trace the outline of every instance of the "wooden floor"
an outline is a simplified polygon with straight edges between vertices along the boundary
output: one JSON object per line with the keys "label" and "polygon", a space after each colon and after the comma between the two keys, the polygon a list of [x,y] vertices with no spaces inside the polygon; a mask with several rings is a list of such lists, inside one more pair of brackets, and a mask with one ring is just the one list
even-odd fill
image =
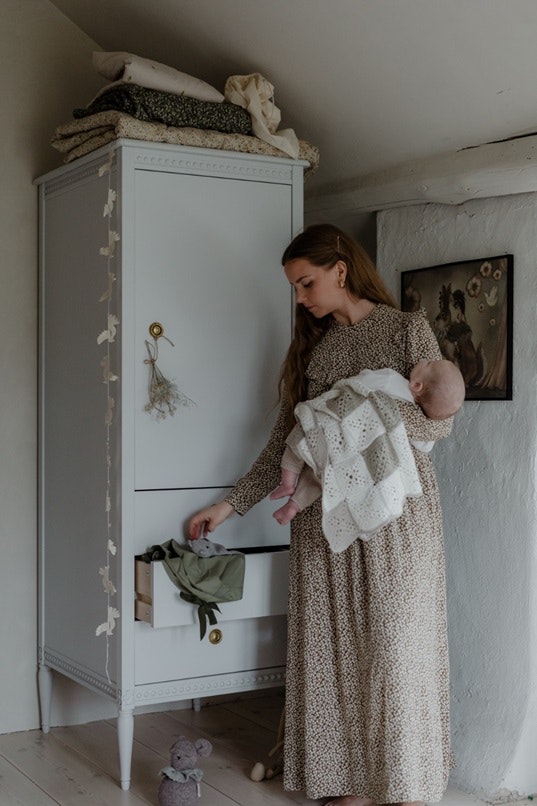
{"label": "wooden floor", "polygon": [[255,761],[268,762],[267,753],[275,745],[284,694],[279,691],[264,696],[249,697],[234,701],[208,701],[199,712],[184,709],[136,716],[132,769],[132,784],[129,792],[123,792],[118,785],[119,766],[115,720],[96,722],[78,726],[53,728],[46,736],[40,730],[0,735],[0,806],[76,806],[133,806],[141,804],[156,804],[160,769],[169,764],[169,748],[179,734],[191,739],[208,738],[213,745],[212,755],[199,761],[204,773],[201,790],[200,806],[264,806],[268,804],[316,804],[299,793],[284,793],[281,776],[258,783],[252,782],[248,776]]}
{"label": "wooden floor", "polygon": [[[226,700],[214,698],[203,702],[202,710],[183,709],[136,716],[131,790],[123,793],[118,784],[119,766],[115,720],[95,722],[79,726],[53,728],[46,736],[39,730],[0,735],[0,806],[133,806],[147,803],[156,806],[160,769],[169,763],[169,748],[180,734],[192,739],[207,738],[213,745],[213,753],[200,761],[204,776],[201,786],[200,806],[273,806],[295,804],[314,806],[322,802],[309,800],[301,793],[284,793],[281,776],[258,783],[251,782],[249,774],[255,761],[268,762],[267,754],[276,742],[277,730],[283,703],[283,691],[272,690],[266,694]],[[475,797],[449,788],[440,806],[488,806]],[[516,806],[534,806],[529,800],[521,800]]]}

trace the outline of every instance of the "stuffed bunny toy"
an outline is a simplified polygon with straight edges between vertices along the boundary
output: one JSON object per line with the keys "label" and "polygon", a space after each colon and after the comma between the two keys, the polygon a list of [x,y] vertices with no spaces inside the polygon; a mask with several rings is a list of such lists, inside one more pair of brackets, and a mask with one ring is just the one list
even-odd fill
{"label": "stuffed bunny toy", "polygon": [[193,743],[181,735],[170,749],[170,766],[160,770],[163,777],[158,790],[158,806],[196,806],[199,795],[199,787],[203,774],[202,770],[196,767],[196,763],[199,756],[208,757],[212,751],[212,745],[208,740],[199,739]]}

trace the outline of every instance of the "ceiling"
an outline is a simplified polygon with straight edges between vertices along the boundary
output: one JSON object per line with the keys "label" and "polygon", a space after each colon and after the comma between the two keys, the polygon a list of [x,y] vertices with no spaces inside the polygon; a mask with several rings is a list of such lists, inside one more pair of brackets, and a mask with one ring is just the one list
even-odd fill
{"label": "ceiling", "polygon": [[308,140],[320,148],[320,170],[307,182],[307,192],[317,194],[407,162],[489,142],[537,131],[537,0],[275,0],[50,0],[104,50],[124,50],[159,61],[208,81],[222,92],[228,75],[261,72],[275,87],[275,102],[282,112],[282,127],[293,127],[299,138]]}

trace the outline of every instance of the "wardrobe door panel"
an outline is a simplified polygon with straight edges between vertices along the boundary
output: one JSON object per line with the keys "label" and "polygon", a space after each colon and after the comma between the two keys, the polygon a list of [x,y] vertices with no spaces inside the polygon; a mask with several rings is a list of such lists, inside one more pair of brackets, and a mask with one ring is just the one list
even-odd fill
{"label": "wardrobe door panel", "polygon": [[[246,471],[264,444],[274,419],[279,368],[290,340],[291,292],[279,260],[291,236],[291,190],[289,186],[248,180],[137,170],[135,181],[135,318],[137,325],[135,352],[135,486],[137,490],[229,486]],[[147,328],[157,321],[174,346],[161,337],[158,341],[158,368],[193,404],[178,408],[173,415],[160,419],[144,410],[148,397],[148,380],[151,366],[145,340],[155,347]]]}

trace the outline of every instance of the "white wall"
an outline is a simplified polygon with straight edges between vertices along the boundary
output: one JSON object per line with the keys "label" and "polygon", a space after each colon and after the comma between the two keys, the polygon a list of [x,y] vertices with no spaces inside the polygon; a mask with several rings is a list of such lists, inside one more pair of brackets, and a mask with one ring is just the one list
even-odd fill
{"label": "white wall", "polygon": [[337,226],[355,239],[362,245],[374,262],[376,262],[376,250],[377,246],[376,235],[376,213],[372,212],[363,213],[351,212],[336,209],[320,213],[316,211],[308,212],[307,197],[308,186],[306,177],[305,188],[306,198],[304,220],[305,226],[316,224],[327,223]]}
{"label": "white wall", "polygon": [[[73,107],[87,103],[102,83],[91,67],[91,52],[97,46],[46,0],[1,0],[0,7],[0,94],[3,110],[0,132],[1,173],[0,218],[0,365],[2,373],[0,387],[0,542],[3,551],[0,566],[0,587],[2,607],[0,626],[0,733],[37,727],[39,723],[36,681],[37,601],[36,590],[37,541],[36,536],[37,307],[37,191],[32,182],[36,176],[60,164],[62,158],[48,144],[54,127],[70,119]],[[77,687],[64,679],[54,688],[53,723],[98,718],[110,705]]]}
{"label": "white wall", "polygon": [[378,215],[378,266],[399,298],[400,271],[455,261],[514,253],[514,392],[512,401],[466,402],[449,440],[435,446],[433,457],[437,469],[444,511],[448,584],[448,603],[452,684],[452,720],[453,744],[458,766],[452,773],[452,783],[471,793],[498,800],[504,790],[525,795],[537,791],[537,591],[535,570],[537,565],[536,461],[537,443],[536,397],[537,393],[536,316],[537,288],[537,193],[468,202],[462,206],[425,205],[388,210]]}

